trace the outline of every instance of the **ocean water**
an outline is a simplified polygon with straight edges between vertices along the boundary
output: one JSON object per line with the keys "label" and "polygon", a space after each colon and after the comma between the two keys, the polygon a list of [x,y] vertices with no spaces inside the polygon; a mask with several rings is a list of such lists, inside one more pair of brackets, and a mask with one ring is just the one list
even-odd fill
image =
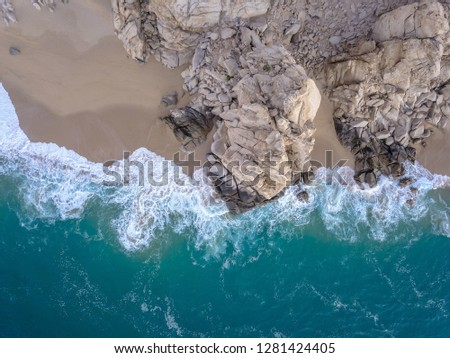
{"label": "ocean water", "polygon": [[[167,186],[138,185],[137,173],[132,170],[128,186],[104,185],[109,178],[103,171],[101,164],[90,162],[73,152],[52,144],[31,143],[21,130],[13,107],[4,89],[0,88],[0,337],[399,337],[450,337],[450,197],[449,178],[431,174],[417,164],[407,167],[408,176],[415,178],[416,193],[385,178],[376,189],[361,190],[351,181],[352,173],[349,168],[341,168],[338,173],[349,180],[346,186],[326,179],[333,174],[322,169],[309,189],[310,203],[299,202],[293,187],[278,201],[239,216],[230,216],[220,200],[211,199],[212,192],[207,184],[182,176],[176,180],[172,170],[164,172],[163,159],[143,148],[132,154],[132,159],[152,164],[155,177],[167,179]],[[119,163],[115,170],[123,172],[124,163]],[[413,197],[416,203],[412,206],[406,202]]]}

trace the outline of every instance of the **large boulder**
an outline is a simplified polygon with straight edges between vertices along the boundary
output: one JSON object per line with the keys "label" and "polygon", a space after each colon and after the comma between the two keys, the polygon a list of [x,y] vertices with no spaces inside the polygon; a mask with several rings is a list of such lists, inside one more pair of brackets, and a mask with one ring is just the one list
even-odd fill
{"label": "large boulder", "polygon": [[[194,101],[203,107],[205,112],[215,115],[218,129],[213,138],[208,175],[216,189],[232,210],[237,211],[248,209],[280,196],[288,186],[294,183],[309,167],[310,154],[314,145],[313,135],[315,131],[313,122],[321,102],[321,95],[315,83],[310,79],[285,48],[281,46],[265,46],[260,43],[256,34],[251,34],[252,42],[240,49],[238,44],[242,39],[238,36],[214,41],[206,45],[200,44],[196,52],[199,59],[193,62],[192,66],[183,73],[186,88],[192,96],[196,96]],[[214,55],[220,52],[220,56]]]}
{"label": "large boulder", "polygon": [[423,1],[404,6],[382,15],[379,20],[375,23],[373,31],[373,39],[378,42],[382,42],[396,38],[402,39],[411,38],[415,38],[419,39],[430,38],[445,34],[449,31],[449,25],[445,15],[445,11],[442,5],[436,1]]}

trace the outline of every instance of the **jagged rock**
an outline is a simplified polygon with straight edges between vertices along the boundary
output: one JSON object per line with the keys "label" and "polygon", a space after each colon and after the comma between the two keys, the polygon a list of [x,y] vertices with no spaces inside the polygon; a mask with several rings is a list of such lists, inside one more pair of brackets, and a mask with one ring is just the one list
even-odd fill
{"label": "jagged rock", "polygon": [[206,140],[209,132],[211,131],[213,124],[212,120],[193,108],[189,107],[184,107],[184,108],[172,110],[170,115],[160,119],[172,129],[178,141],[182,144],[182,148],[187,152],[192,152],[195,148]]}
{"label": "jagged rock", "polygon": [[415,129],[410,132],[410,134],[411,138],[416,139],[424,138],[423,137],[425,131],[425,128],[422,124]]}
{"label": "jagged rock", "polygon": [[236,30],[235,30],[231,28],[223,28],[221,31],[221,38],[224,39],[228,39],[232,37],[236,34]]}
{"label": "jagged rock", "polygon": [[175,105],[178,103],[178,94],[179,93],[175,92],[173,94],[166,96],[163,97],[161,101],[161,104],[167,107]]}
{"label": "jagged rock", "polygon": [[[191,59],[195,49],[205,36],[206,32],[221,21],[231,22],[238,18],[246,19],[265,14],[270,6],[270,0],[148,0],[148,4],[139,0],[112,0],[114,23],[116,33],[130,56],[139,61],[146,61],[148,54],[153,54],[159,61],[172,68],[188,63]],[[225,30],[223,35],[232,37],[231,30]],[[216,40],[217,34],[209,39]]]}
{"label": "jagged rock", "polygon": [[[312,136],[315,130],[313,122],[321,101],[321,96],[314,82],[308,78],[304,70],[282,46],[261,46],[258,41],[251,40],[240,56],[233,56],[234,67],[239,69],[233,78],[228,78],[227,60],[214,60],[215,49],[208,47],[203,62],[192,66],[183,73],[186,85],[195,77],[200,88],[205,88],[196,94],[201,100],[205,108],[222,117],[211,148],[215,161],[225,168],[236,185],[236,190],[223,190],[221,183],[214,183],[218,192],[234,210],[245,210],[277,197],[304,172],[304,168],[308,161],[314,142]],[[228,48],[235,50],[234,38],[216,44],[224,50]],[[222,93],[211,92],[206,88],[221,88]],[[205,61],[210,55],[212,63]],[[209,175],[216,176],[210,169]]]}
{"label": "jagged rock", "polygon": [[297,195],[297,199],[302,202],[306,202],[305,203],[309,202],[309,194],[308,192],[303,190],[304,191],[300,191]]}
{"label": "jagged rock", "polygon": [[391,132],[386,130],[376,133],[376,138],[380,140],[387,139],[390,137],[391,137]]}
{"label": "jagged rock", "polygon": [[17,22],[17,18],[16,17],[14,8],[10,1],[11,0],[0,0],[0,15],[4,20],[7,25]]}
{"label": "jagged rock", "polygon": [[365,127],[370,123],[366,120],[357,120],[349,124],[353,127],[356,128],[363,128]]}
{"label": "jagged rock", "polygon": [[413,182],[412,178],[411,178],[407,177],[409,178],[404,178],[399,181],[399,183],[401,187],[405,187],[410,186]]}

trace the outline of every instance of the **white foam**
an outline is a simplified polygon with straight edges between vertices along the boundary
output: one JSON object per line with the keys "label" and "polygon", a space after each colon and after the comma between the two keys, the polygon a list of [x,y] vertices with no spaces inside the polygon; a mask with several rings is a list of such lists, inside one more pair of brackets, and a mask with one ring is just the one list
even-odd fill
{"label": "white foam", "polygon": [[[259,240],[276,232],[288,236],[297,228],[307,225],[314,216],[319,218],[330,235],[345,240],[356,240],[366,237],[376,240],[385,240],[394,235],[399,225],[406,222],[418,223],[424,220],[431,224],[436,232],[450,237],[448,199],[435,197],[432,190],[448,186],[450,181],[447,176],[433,175],[419,165],[407,165],[407,175],[415,180],[414,186],[420,189],[414,206],[410,207],[406,202],[416,196],[409,188],[401,188],[396,182],[384,177],[375,189],[361,190],[353,180],[353,171],[349,168],[340,168],[339,173],[349,183],[346,187],[334,180],[328,186],[326,169],[319,169],[315,183],[307,188],[311,199],[309,203],[300,202],[296,196],[296,188],[289,188],[282,198],[263,207],[233,218],[228,216],[224,203],[213,198],[213,189],[200,179],[202,172],[196,172],[195,181],[180,173],[178,180],[172,162],[168,162],[170,170],[164,170],[164,159],[143,148],[133,152],[129,160],[141,162],[147,169],[149,163],[153,163],[152,175],[157,179],[167,177],[167,185],[159,186],[152,185],[146,181],[143,186],[139,186],[139,171],[131,167],[129,186],[107,186],[103,183],[112,179],[104,173],[102,164],[92,162],[72,151],[50,143],[31,143],[21,129],[14,108],[4,88],[0,84],[0,174],[6,174],[16,177],[18,184],[18,192],[22,198],[21,218],[26,225],[37,219],[61,220],[82,218],[89,202],[95,200],[102,208],[96,215],[107,215],[111,226],[125,249],[136,250],[146,247],[157,237],[161,237],[164,230],[173,230],[179,233],[187,233],[196,246],[212,256],[222,255],[230,244],[238,251],[245,245],[257,245]],[[123,176],[125,163],[121,161],[114,166],[115,170]]]}

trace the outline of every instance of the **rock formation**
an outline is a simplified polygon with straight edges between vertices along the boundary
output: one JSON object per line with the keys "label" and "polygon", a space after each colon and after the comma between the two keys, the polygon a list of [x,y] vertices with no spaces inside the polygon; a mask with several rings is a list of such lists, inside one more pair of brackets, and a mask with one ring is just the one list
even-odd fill
{"label": "rock formation", "polygon": [[217,33],[211,33],[208,40],[200,44],[195,51],[191,67],[184,72],[185,88],[194,98],[193,103],[205,113],[216,118],[217,127],[209,158],[210,166],[207,174],[219,193],[233,211],[244,210],[273,199],[282,194],[287,187],[301,178],[301,173],[308,170],[309,157],[314,145],[313,135],[315,131],[313,122],[321,101],[321,96],[314,82],[307,75],[283,46],[265,46],[258,33],[245,27],[238,29],[224,27]]}
{"label": "rock formation", "polygon": [[145,61],[150,53],[167,66],[172,68],[189,63],[192,58],[193,52],[207,31],[220,23],[228,21],[235,21],[239,18],[249,18],[267,13],[270,4],[270,0],[151,0],[112,0],[115,31],[123,43],[126,50],[131,57],[140,61]]}
{"label": "rock formation", "polygon": [[0,15],[4,20],[7,25],[17,22],[16,16],[14,11],[14,7],[12,5],[9,0],[0,0]]}
{"label": "rock formation", "polygon": [[337,132],[342,144],[351,149],[355,157],[356,179],[374,186],[380,174],[398,176],[403,175],[403,163],[407,160],[414,161],[416,150],[412,144],[423,143],[431,135],[433,126],[443,128],[447,123],[450,113],[450,43],[448,19],[442,5],[436,1],[422,1],[395,10],[381,16],[374,26],[373,41],[364,41],[347,53],[331,58],[326,69],[326,80],[331,101],[335,104],[334,120]]}
{"label": "rock formation", "polygon": [[203,143],[206,139],[213,126],[212,118],[204,115],[198,111],[190,107],[183,107],[185,108],[172,110],[169,116],[162,118],[162,121],[170,127],[174,133],[176,138],[182,145],[182,149],[186,152],[191,152],[199,145]]}
{"label": "rock formation", "polygon": [[[182,75],[185,83],[184,88],[192,97],[191,106],[174,111],[162,120],[170,126],[185,151],[191,152],[204,141],[215,123],[217,128],[209,157],[210,164],[207,173],[217,191],[234,211],[245,210],[281,195],[288,185],[301,179],[301,173],[308,169],[309,157],[314,144],[313,135],[315,130],[313,121],[321,101],[321,96],[315,84],[284,47],[273,45],[273,34],[265,33],[268,26],[265,15],[269,7],[269,1],[161,1],[153,0],[147,3],[130,1],[124,7],[121,1],[113,1],[116,29],[126,45],[135,42],[140,44],[129,46],[129,55],[144,62],[149,52],[159,56],[162,62],[171,67],[190,61],[191,65]],[[136,19],[150,19],[157,35],[151,41],[145,26],[136,26]],[[155,40],[159,45],[148,46]],[[246,26],[239,23],[244,18]]]}

